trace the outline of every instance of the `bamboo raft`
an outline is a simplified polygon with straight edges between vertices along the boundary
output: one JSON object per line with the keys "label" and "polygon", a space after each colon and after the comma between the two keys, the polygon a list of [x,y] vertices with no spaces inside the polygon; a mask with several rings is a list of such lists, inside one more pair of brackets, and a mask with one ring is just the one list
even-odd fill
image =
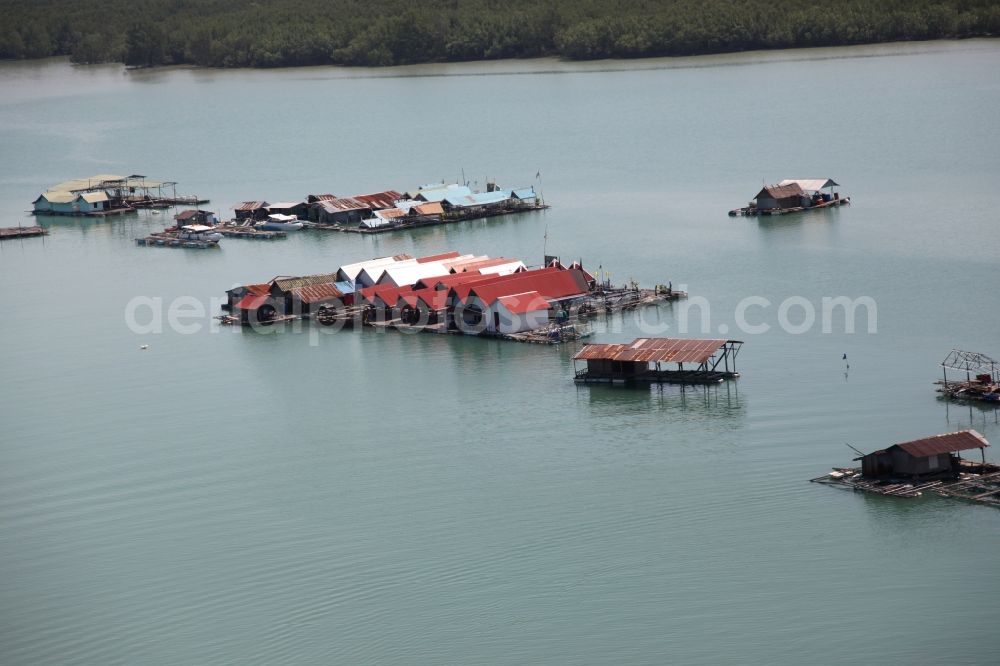
{"label": "bamboo raft", "polygon": [[168,247],[177,248],[200,249],[219,248],[218,242],[197,240],[182,240],[170,235],[160,234],[155,234],[148,237],[136,239],[137,245],[151,247]]}
{"label": "bamboo raft", "polygon": [[755,206],[748,206],[731,210],[728,213],[730,217],[742,216],[750,217],[759,216],[770,216],[801,212],[845,205],[850,204],[850,197],[843,197],[819,202],[807,207],[803,206],[786,208],[757,209]]}
{"label": "bamboo raft", "polygon": [[834,468],[829,474],[809,480],[812,482],[853,489],[857,491],[889,496],[904,497],[920,497],[925,492],[931,492],[940,496],[975,502],[1000,507],[1000,466],[990,463],[974,463],[962,460],[962,470],[957,479],[942,479],[923,481],[908,481],[896,480],[882,481],[863,477],[860,468]]}
{"label": "bamboo raft", "polygon": [[39,226],[30,226],[26,227],[18,226],[16,227],[0,228],[0,240],[41,236],[47,235],[49,233],[46,228]]}

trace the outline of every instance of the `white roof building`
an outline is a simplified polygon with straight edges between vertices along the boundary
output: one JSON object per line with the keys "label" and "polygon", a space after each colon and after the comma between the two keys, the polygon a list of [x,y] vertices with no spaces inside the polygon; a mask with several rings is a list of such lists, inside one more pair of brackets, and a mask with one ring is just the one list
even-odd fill
{"label": "white roof building", "polygon": [[448,269],[440,262],[428,262],[424,263],[415,263],[411,265],[391,266],[386,267],[383,274],[376,283],[381,285],[401,287],[415,284],[417,281],[427,278],[443,276],[449,274]]}
{"label": "white roof building", "polygon": [[831,179],[785,179],[780,182],[778,186],[784,186],[793,184],[797,184],[803,191],[814,192],[830,187],[839,187],[839,185]]}
{"label": "white roof building", "polygon": [[395,255],[397,256],[383,257],[341,266],[337,273],[338,280],[345,281],[349,281],[354,284],[359,274],[368,267],[373,267],[383,265],[388,265],[402,261],[408,261],[413,259],[408,255]]}

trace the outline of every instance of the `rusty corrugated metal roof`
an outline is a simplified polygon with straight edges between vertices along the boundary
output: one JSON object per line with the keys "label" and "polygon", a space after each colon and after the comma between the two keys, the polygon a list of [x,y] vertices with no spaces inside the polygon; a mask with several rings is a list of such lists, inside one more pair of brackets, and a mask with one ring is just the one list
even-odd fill
{"label": "rusty corrugated metal roof", "polygon": [[259,295],[247,294],[236,304],[235,308],[242,310],[255,310],[265,304],[269,299],[269,295],[265,294]]}
{"label": "rusty corrugated metal roof", "polygon": [[314,303],[323,302],[341,299],[343,295],[341,291],[332,283],[325,283],[321,284],[308,285],[291,289],[290,292],[293,296],[304,303]]}
{"label": "rusty corrugated metal roof", "polygon": [[897,444],[893,445],[916,457],[923,457],[972,449],[979,449],[989,446],[988,442],[977,430],[969,429],[930,437]]}
{"label": "rusty corrugated metal roof", "polygon": [[319,201],[318,205],[330,213],[344,212],[358,210],[371,210],[371,207],[367,204],[354,198],[348,197],[340,197]]}
{"label": "rusty corrugated metal roof", "polygon": [[391,208],[395,207],[395,202],[403,198],[402,194],[396,191],[389,190],[381,192],[363,195],[358,195],[353,198],[374,210]]}
{"label": "rusty corrugated metal roof", "polygon": [[287,291],[306,286],[329,283],[331,284],[337,281],[337,273],[327,273],[307,276],[295,277],[280,277],[273,280],[274,284],[283,291]]}
{"label": "rusty corrugated metal roof", "polygon": [[241,211],[249,211],[261,209],[266,208],[269,204],[265,201],[247,201],[240,204],[234,207],[234,210]]}
{"label": "rusty corrugated metal roof", "polygon": [[439,202],[432,202],[414,206],[413,209],[418,215],[440,215],[444,213],[443,205]]}
{"label": "rusty corrugated metal roof", "polygon": [[573,357],[578,360],[606,360],[630,362],[668,362],[701,364],[710,359],[728,341],[721,339],[684,339],[662,338],[639,338],[629,344],[588,344]]}

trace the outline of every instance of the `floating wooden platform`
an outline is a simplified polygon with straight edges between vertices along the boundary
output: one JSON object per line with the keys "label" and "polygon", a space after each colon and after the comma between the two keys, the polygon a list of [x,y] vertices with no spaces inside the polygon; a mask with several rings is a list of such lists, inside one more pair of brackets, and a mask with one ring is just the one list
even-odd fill
{"label": "floating wooden platform", "polygon": [[988,384],[978,380],[960,381],[944,381],[940,380],[934,383],[938,385],[937,392],[952,400],[971,401],[983,403],[1000,407],[1000,387],[994,384]]}
{"label": "floating wooden platform", "polygon": [[688,294],[684,291],[662,288],[655,289],[623,289],[617,290],[609,289],[593,292],[589,295],[587,300],[574,312],[577,317],[586,318],[604,314],[610,314],[671,301],[687,298]]}
{"label": "floating wooden platform", "polygon": [[270,240],[287,237],[287,232],[281,231],[258,230],[252,227],[234,226],[220,226],[213,229],[218,233],[222,234],[227,237],[260,240]]}
{"label": "floating wooden platform", "polygon": [[161,235],[153,235],[143,238],[137,238],[136,242],[138,246],[159,247],[185,248],[192,249],[202,249],[219,248],[218,242],[195,240],[182,240],[171,236]]}
{"label": "floating wooden platform", "polygon": [[852,489],[858,491],[890,496],[909,497],[919,497],[925,492],[932,492],[944,497],[950,497],[1000,507],[1000,466],[990,463],[977,463],[961,460],[962,470],[957,479],[931,480],[925,481],[895,480],[883,481],[862,477],[861,468],[834,468],[829,474],[809,480],[812,482]]}
{"label": "floating wooden platform", "polygon": [[177,197],[154,197],[150,198],[142,197],[130,197],[125,200],[128,204],[134,208],[165,208],[180,205],[191,205],[196,206],[202,204],[210,203],[209,199],[192,196],[181,196]]}
{"label": "floating wooden platform", "polygon": [[105,210],[69,212],[51,211],[32,211],[32,215],[41,216],[76,217],[105,217],[136,213],[136,209],[132,207],[123,207]]}
{"label": "floating wooden platform", "polygon": [[17,226],[19,227],[0,228],[0,240],[9,239],[30,237],[43,236],[49,234],[48,230],[43,227],[37,226],[31,226],[25,227]]}
{"label": "floating wooden platform", "polygon": [[646,374],[623,378],[613,378],[605,376],[591,376],[587,370],[581,370],[574,377],[575,383],[592,384],[698,384],[709,385],[721,383],[727,379],[733,379],[741,376],[736,372],[695,371],[651,371]]}
{"label": "floating wooden platform", "polygon": [[449,224],[479,219],[485,219],[541,210],[549,208],[548,204],[538,204],[533,206],[520,207],[515,209],[492,212],[485,214],[480,213],[469,215],[455,216],[444,218],[433,218],[419,217],[413,220],[397,224],[388,224],[372,228],[364,227],[321,224],[316,222],[306,223],[306,228],[347,233],[368,234],[376,234]]}
{"label": "floating wooden platform", "polygon": [[754,217],[759,216],[771,216],[802,212],[850,204],[850,196],[837,199],[832,199],[829,201],[823,201],[807,207],[800,207],[769,209],[759,210],[751,206],[735,209],[729,211],[729,216],[733,217],[740,216]]}

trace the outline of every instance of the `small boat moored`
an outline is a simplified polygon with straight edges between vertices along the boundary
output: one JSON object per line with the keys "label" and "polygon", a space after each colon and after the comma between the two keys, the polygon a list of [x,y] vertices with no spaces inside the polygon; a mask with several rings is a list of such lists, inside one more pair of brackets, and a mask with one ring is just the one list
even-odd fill
{"label": "small boat moored", "polygon": [[177,239],[188,241],[197,241],[217,243],[222,239],[222,234],[218,233],[212,226],[194,224],[182,226],[178,231]]}
{"label": "small boat moored", "polygon": [[256,229],[275,231],[290,231],[302,229],[304,225],[297,217],[291,215],[279,214],[270,214],[266,220],[258,222],[254,225]]}

